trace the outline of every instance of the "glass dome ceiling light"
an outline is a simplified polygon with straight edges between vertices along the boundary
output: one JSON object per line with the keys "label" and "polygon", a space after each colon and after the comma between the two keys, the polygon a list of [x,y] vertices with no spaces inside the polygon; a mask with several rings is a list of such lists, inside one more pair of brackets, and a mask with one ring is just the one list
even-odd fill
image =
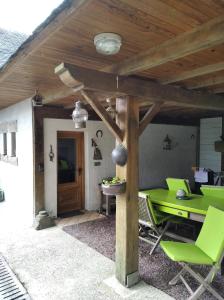
{"label": "glass dome ceiling light", "polygon": [[101,34],[97,34],[94,38],[94,44],[96,47],[96,51],[101,54],[106,55],[113,55],[118,53],[122,44],[122,39],[120,35],[113,33],[99,33]]}

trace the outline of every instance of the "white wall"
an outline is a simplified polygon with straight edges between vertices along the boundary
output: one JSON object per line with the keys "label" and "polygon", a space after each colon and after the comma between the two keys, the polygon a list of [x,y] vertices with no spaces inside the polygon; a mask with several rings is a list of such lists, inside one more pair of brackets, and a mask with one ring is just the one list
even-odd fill
{"label": "white wall", "polygon": [[[148,188],[158,186],[165,186],[165,178],[170,177],[187,178],[193,181],[193,174],[190,168],[196,164],[196,139],[197,131],[196,127],[192,127],[165,125],[150,124],[143,133],[140,139],[140,188]],[[111,160],[111,152],[115,144],[115,140],[102,122],[96,121],[87,121],[87,128],[83,130],[85,138],[85,208],[88,210],[96,210],[99,208],[100,198],[98,187],[98,183],[103,177],[115,175],[115,167]],[[57,216],[57,171],[56,160],[50,163],[48,155],[51,144],[57,158],[57,131],[74,131],[74,126],[71,120],[49,119],[44,119],[44,149],[45,157],[44,161],[45,165],[45,202],[46,208],[53,216]],[[93,162],[93,149],[91,145],[91,138],[95,138],[95,134],[98,129],[103,129],[103,138],[96,141],[103,155],[103,160],[100,167],[94,167]],[[163,150],[163,141],[168,133],[173,143],[173,149],[170,151]]]}
{"label": "white wall", "polygon": [[221,117],[219,118],[211,118],[201,119],[200,124],[200,167],[207,168],[209,168],[214,171],[221,171],[221,153],[219,152],[215,152],[214,146],[214,142],[220,140],[220,136],[222,135],[222,119]]}
{"label": "white wall", "polygon": [[8,122],[17,120],[16,149],[18,160],[18,166],[6,162],[0,161],[0,187],[5,191],[5,202],[0,202],[0,218],[9,218],[17,225],[22,223],[31,225],[33,220],[33,136],[32,113],[32,106],[30,100],[26,100],[0,111],[0,123]]}
{"label": "white wall", "polygon": [[[193,182],[193,173],[190,168],[196,164],[196,142],[197,128],[188,126],[163,125],[157,124],[150,124],[143,133],[140,138],[139,156],[140,162],[140,189],[165,186],[165,178],[167,177],[186,178]],[[172,141],[172,150],[163,150],[163,141],[167,134]]]}
{"label": "white wall", "polygon": [[[85,208],[88,210],[95,210],[99,209],[100,196],[98,188],[98,184],[102,178],[109,176],[114,176],[115,172],[115,167],[112,163],[111,158],[111,152],[114,147],[115,142],[112,136],[103,123],[98,121],[88,121],[86,129],[78,130],[84,132],[85,154]],[[56,158],[57,156],[57,131],[75,131],[73,122],[71,120],[51,119],[46,118],[44,121],[44,155],[45,177],[45,207],[52,216],[57,216],[57,158],[52,162],[49,161],[48,154],[51,144]],[[94,150],[91,144],[91,138],[94,138],[101,151],[103,159],[101,162],[101,166],[94,166],[93,154]],[[103,131],[103,137],[98,139],[96,137],[96,131],[100,129]]]}

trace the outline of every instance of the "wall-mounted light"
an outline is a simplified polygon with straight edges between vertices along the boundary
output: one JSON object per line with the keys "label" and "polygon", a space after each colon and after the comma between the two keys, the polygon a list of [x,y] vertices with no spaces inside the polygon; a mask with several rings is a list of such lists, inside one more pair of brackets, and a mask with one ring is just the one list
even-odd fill
{"label": "wall-mounted light", "polygon": [[171,150],[172,146],[171,148],[172,145],[172,142],[168,135],[169,134],[167,134],[163,141],[163,150]]}
{"label": "wall-mounted light", "polygon": [[112,119],[115,119],[116,117],[117,112],[116,111],[112,106],[110,98],[107,98],[106,101],[108,103],[108,107],[106,109],[107,113],[108,112]]}
{"label": "wall-mounted light", "polygon": [[86,126],[86,122],[88,119],[88,114],[87,110],[82,107],[82,105],[81,101],[77,101],[75,104],[75,109],[73,110],[72,117],[76,129],[85,128]]}
{"label": "wall-mounted light", "polygon": [[99,33],[101,34],[97,34],[94,38],[94,44],[96,47],[96,51],[101,54],[106,55],[113,55],[118,53],[120,49],[122,43],[122,39],[120,35],[113,33]]}
{"label": "wall-mounted light", "polygon": [[33,106],[38,107],[44,106],[43,105],[43,98],[41,94],[39,92],[37,88],[35,91],[34,97],[33,95],[32,100]]}

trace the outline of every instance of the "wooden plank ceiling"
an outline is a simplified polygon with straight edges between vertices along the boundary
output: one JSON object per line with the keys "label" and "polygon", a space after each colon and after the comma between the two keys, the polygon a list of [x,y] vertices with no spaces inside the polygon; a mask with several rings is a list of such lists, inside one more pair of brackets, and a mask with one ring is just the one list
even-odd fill
{"label": "wooden plank ceiling", "polygon": [[[0,73],[0,108],[6,107],[12,104],[32,96],[37,87],[50,104],[62,105],[70,108],[74,99],[54,72],[55,67],[63,61],[78,66],[125,75],[132,75],[156,81],[164,85],[173,85],[192,90],[205,91],[211,94],[216,94],[224,97],[224,1],[218,0],[199,0],[195,1],[189,0],[184,1],[174,0],[81,0],[77,1],[65,1],[61,9],[52,16],[52,20],[47,20],[19,52],[11,60]],[[113,32],[121,35],[123,43],[119,54],[112,56],[104,56],[97,53],[93,43],[94,36],[102,32]],[[184,108],[176,106],[165,105],[161,113],[183,115],[190,112],[193,116],[210,115],[213,113],[204,110],[199,111],[194,108]],[[97,96],[102,102],[108,95],[104,93]]]}

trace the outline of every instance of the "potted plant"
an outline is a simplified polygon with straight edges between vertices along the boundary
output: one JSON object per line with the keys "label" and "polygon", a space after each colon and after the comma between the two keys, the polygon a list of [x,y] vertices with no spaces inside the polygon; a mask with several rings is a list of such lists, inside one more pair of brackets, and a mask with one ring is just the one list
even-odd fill
{"label": "potted plant", "polygon": [[114,177],[112,178],[103,179],[102,182],[102,188],[103,194],[108,195],[118,195],[124,193],[126,189],[126,181],[124,180],[122,180],[118,177]]}

